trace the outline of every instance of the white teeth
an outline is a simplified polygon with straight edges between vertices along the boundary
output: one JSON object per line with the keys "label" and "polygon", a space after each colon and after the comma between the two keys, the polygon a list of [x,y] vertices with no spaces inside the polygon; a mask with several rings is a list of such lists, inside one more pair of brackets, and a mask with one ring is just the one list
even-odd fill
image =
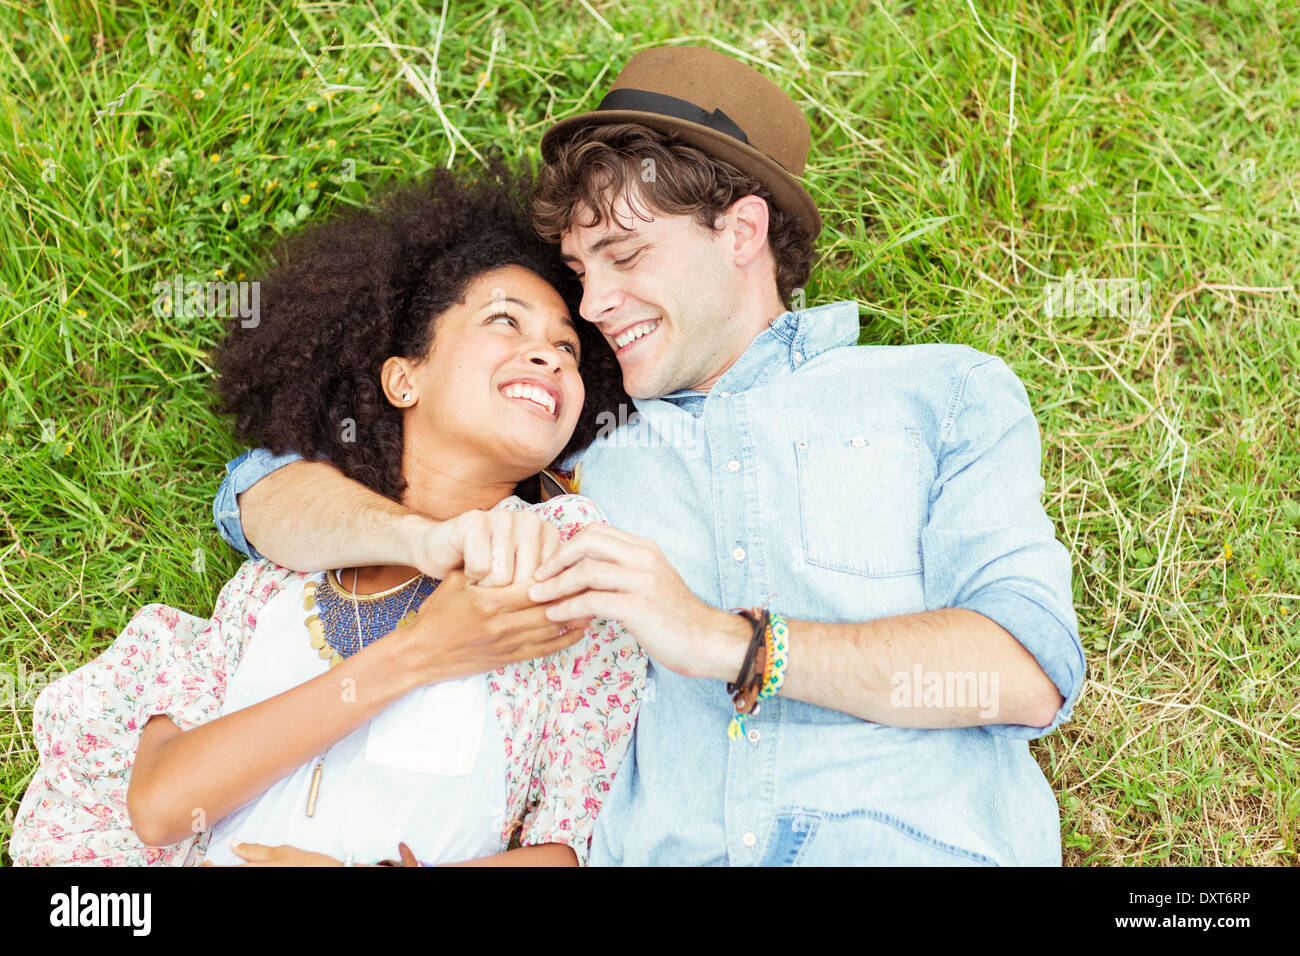
{"label": "white teeth", "polygon": [[522,383],[511,383],[501,389],[502,394],[508,398],[522,398],[533,402],[545,408],[549,414],[554,415],[556,404],[555,400],[551,394],[542,388]]}
{"label": "white teeth", "polygon": [[615,347],[621,348],[630,343],[654,330],[660,322],[659,318],[635,325],[614,339]]}

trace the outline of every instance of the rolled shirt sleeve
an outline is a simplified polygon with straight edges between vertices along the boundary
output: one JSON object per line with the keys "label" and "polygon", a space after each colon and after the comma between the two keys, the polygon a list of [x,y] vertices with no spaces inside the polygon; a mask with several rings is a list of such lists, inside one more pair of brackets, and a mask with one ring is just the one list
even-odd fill
{"label": "rolled shirt sleeve", "polygon": [[989,357],[967,369],[951,417],[942,431],[938,473],[931,495],[930,516],[922,536],[925,559],[925,599],[927,608],[965,608],[985,615],[1013,635],[1033,656],[1065,700],[1047,728],[997,724],[984,726],[990,734],[1027,740],[1048,734],[1069,717],[1084,682],[1085,664],[1072,597],[1070,551],[1059,541],[1040,501],[1042,490],[1040,433],[1023,385],[1001,359]]}
{"label": "rolled shirt sleeve", "polygon": [[275,470],[302,458],[298,453],[290,452],[277,456],[262,448],[246,451],[227,463],[225,476],[214,499],[213,513],[218,532],[228,545],[255,560],[264,558],[247,540],[243,532],[238,496]]}

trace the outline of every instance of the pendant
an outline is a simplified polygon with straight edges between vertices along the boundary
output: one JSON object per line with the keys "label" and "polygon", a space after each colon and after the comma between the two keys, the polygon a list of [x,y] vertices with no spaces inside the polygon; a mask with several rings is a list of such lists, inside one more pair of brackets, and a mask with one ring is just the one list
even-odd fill
{"label": "pendant", "polygon": [[336,651],[329,660],[329,664],[330,668],[334,668],[343,662],[344,658],[339,654]]}
{"label": "pendant", "polygon": [[321,779],[323,772],[323,764],[324,758],[323,756],[316,766],[313,772],[306,811],[306,816],[310,817],[314,816]]}
{"label": "pendant", "polygon": [[303,609],[308,611],[312,609],[316,602],[315,596],[316,586],[316,582],[309,582],[304,586],[303,597]]}

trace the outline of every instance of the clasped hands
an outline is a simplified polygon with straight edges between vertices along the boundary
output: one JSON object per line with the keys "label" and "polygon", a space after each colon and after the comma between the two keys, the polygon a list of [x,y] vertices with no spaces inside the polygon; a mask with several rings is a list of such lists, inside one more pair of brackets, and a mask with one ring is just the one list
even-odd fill
{"label": "clasped hands", "polygon": [[573,644],[593,617],[620,621],[656,663],[687,676],[729,678],[737,671],[748,640],[749,625],[738,617],[706,605],[689,588],[655,542],[603,524],[588,524],[563,543],[557,529],[531,511],[472,511],[435,525],[415,526],[405,546],[411,564],[440,579],[462,567],[467,592],[481,593],[495,588],[512,610],[519,611],[525,601],[533,603],[532,613],[544,608],[545,620],[571,629],[564,636]]}

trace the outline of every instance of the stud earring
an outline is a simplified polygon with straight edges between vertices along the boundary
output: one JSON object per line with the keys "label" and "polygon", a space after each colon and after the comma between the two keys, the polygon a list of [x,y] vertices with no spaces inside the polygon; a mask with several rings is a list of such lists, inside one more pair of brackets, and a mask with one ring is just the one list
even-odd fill
{"label": "stud earring", "polygon": [[411,397],[409,392],[404,393],[402,397],[404,402],[409,402]]}

